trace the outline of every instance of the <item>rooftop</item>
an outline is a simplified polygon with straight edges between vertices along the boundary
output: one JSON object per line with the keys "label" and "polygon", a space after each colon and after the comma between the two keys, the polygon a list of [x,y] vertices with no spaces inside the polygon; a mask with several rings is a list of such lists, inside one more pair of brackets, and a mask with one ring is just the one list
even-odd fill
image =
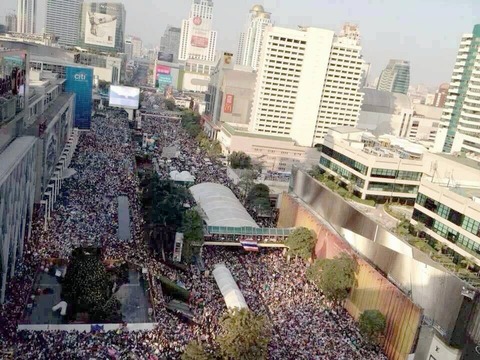
{"label": "rooftop", "polygon": [[206,216],[205,221],[208,226],[223,226],[240,227],[244,226],[259,227],[230,189],[222,185],[208,182],[192,186],[189,189],[198,205],[201,207]]}
{"label": "rooftop", "polygon": [[256,138],[268,139],[273,140],[282,141],[294,143],[294,142],[291,138],[285,137],[276,136],[259,134],[250,132],[247,132],[240,129],[234,127],[230,124],[226,123],[222,123],[222,127],[229,133],[233,135]]}

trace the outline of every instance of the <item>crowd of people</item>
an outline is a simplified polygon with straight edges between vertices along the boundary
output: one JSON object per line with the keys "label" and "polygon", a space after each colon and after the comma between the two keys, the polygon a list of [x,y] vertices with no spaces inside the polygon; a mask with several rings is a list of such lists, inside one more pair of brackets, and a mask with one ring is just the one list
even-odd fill
{"label": "crowd of people", "polygon": [[[258,253],[246,253],[243,249],[231,250],[205,248],[203,253],[206,272],[191,264],[186,271],[175,270],[153,257],[143,238],[143,222],[140,202],[137,194],[138,180],[135,175],[135,152],[140,149],[132,140],[126,115],[119,111],[107,110],[107,117],[93,117],[91,132],[82,133],[71,167],[77,172],[64,182],[61,195],[56,204],[47,230],[43,229],[43,218],[38,213],[32,232],[31,241],[26,245],[23,261],[18,265],[16,275],[9,283],[6,302],[0,309],[0,348],[13,350],[15,359],[178,359],[188,343],[195,339],[202,341],[210,351],[214,351],[219,330],[218,320],[226,309],[224,300],[211,274],[214,264],[225,263],[232,273],[251,311],[267,315],[274,329],[269,347],[269,359],[386,359],[379,350],[365,348],[353,320],[342,310],[330,310],[323,304],[321,294],[305,278],[306,265],[297,261],[288,262],[279,250],[263,250]],[[16,326],[23,318],[37,271],[49,266],[52,258],[67,258],[73,249],[85,245],[100,246],[105,258],[122,260],[148,270],[153,312],[152,321],[156,323],[154,330],[131,332],[126,328],[115,331],[91,333],[56,331],[44,332],[16,331]],[[226,169],[221,163],[207,157],[199,148],[194,139],[189,138],[178,121],[146,116],[142,122],[142,131],[155,136],[157,140],[153,155],[159,157],[164,146],[176,146],[179,150],[178,156],[160,164],[159,173],[162,178],[168,178],[171,170],[188,171],[195,177],[195,183],[209,182],[222,183],[239,195],[239,191],[227,175]],[[191,294],[189,304],[195,320],[188,322],[167,310],[160,285],[156,280],[160,275],[181,283]],[[117,198],[121,195],[129,197],[132,237],[128,242],[118,240]]]}

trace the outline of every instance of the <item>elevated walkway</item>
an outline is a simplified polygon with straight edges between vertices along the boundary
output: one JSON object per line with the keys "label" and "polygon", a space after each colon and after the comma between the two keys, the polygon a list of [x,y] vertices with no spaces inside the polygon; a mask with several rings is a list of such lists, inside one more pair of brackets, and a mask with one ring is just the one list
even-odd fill
{"label": "elevated walkway", "polygon": [[286,247],[283,243],[294,229],[295,228],[262,228],[245,226],[241,227],[209,226],[206,227],[206,228],[204,245],[217,246],[242,246],[241,241],[250,239],[257,243],[259,247],[271,247],[282,248]]}

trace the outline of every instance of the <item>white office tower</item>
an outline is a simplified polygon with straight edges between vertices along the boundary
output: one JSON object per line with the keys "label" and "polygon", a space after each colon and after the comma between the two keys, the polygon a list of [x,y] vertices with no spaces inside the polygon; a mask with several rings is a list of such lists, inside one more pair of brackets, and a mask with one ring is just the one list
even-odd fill
{"label": "white office tower", "polygon": [[271,26],[266,28],[258,72],[249,131],[260,134],[281,136],[291,138],[301,146],[312,146],[321,142],[330,127],[341,126],[355,126],[359,116],[363,95],[359,90],[362,74],[363,61],[360,54],[361,48],[354,40],[335,36],[333,31],[310,27],[297,30]]}
{"label": "white office tower", "polygon": [[22,33],[31,33],[31,34],[35,33],[37,5],[36,0],[17,0],[17,32]]}
{"label": "white office tower", "polygon": [[262,44],[263,37],[266,27],[272,24],[270,17],[270,13],[264,11],[263,5],[254,5],[249,13],[245,29],[240,35],[239,43],[236,62],[238,65],[242,65],[250,67],[256,70],[258,66]]}
{"label": "white office tower", "polygon": [[80,17],[82,0],[47,0],[46,17],[46,33],[55,35],[58,39],[58,44],[69,46],[78,46],[80,27]]}
{"label": "white office tower", "polygon": [[461,41],[445,103],[441,120],[440,128],[437,133],[434,150],[439,152],[452,153],[464,152],[468,156],[480,162],[480,57],[480,24],[474,26],[473,33],[463,35]]}
{"label": "white office tower", "polygon": [[215,60],[216,42],[217,32],[212,30],[213,0],[193,0],[189,18],[182,21],[180,50],[178,57],[180,61],[193,60],[200,60],[212,62]]}

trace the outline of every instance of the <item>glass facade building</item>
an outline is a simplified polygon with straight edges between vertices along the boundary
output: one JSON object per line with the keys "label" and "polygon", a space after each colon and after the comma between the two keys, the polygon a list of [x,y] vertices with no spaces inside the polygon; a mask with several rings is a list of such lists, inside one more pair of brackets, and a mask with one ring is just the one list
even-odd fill
{"label": "glass facade building", "polygon": [[386,91],[390,92],[397,93],[407,94],[410,82],[410,65],[408,61],[400,60],[390,60],[386,68],[382,71],[377,87],[378,90]]}

